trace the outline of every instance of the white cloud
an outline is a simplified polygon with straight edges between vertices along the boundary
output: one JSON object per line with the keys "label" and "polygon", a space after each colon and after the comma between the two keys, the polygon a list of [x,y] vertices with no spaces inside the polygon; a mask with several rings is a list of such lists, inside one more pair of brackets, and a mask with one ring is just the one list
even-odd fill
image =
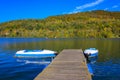
{"label": "white cloud", "polygon": [[86,8],[98,5],[99,4],[105,0],[97,0],[97,1],[90,3],[80,6],[76,7],[75,11],[76,10],[85,9]]}
{"label": "white cloud", "polygon": [[81,6],[78,6],[73,10],[74,11],[69,13],[75,13],[79,12],[84,9],[87,8],[92,7],[98,5],[104,1],[105,0],[97,0],[97,1],[85,4]]}
{"label": "white cloud", "polygon": [[112,6],[112,8],[116,8],[120,6],[117,5],[113,5],[115,6]]}

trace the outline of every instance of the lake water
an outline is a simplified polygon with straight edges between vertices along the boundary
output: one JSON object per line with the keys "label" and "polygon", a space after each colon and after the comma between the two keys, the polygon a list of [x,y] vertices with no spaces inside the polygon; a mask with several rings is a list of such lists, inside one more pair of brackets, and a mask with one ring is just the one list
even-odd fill
{"label": "lake water", "polygon": [[93,80],[119,80],[120,78],[120,39],[55,39],[37,38],[0,38],[0,80],[32,80],[44,69],[49,65],[50,61],[50,59],[41,59],[35,58],[37,59],[19,58],[15,58],[14,56],[16,51],[24,49],[48,49],[53,50],[59,52],[64,49],[83,49],[83,50],[87,48],[94,47],[98,49],[99,50],[99,54],[97,62],[91,65],[92,68],[94,73]]}

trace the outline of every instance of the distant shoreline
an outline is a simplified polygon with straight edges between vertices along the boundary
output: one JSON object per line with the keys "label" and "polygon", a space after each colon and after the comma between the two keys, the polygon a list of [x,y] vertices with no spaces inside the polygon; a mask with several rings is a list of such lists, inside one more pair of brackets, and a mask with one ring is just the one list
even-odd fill
{"label": "distant shoreline", "polygon": [[30,19],[20,20],[10,21],[5,23],[1,23],[0,26],[0,37],[22,37],[45,38],[120,38],[120,12],[111,12],[99,10],[98,11],[84,12],[73,14],[62,15],[56,16],[52,16],[45,19]]}

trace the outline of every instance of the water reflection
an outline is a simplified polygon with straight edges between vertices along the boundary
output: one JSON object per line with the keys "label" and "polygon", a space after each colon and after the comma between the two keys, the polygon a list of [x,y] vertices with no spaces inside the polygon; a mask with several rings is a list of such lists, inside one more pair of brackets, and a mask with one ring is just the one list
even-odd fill
{"label": "water reflection", "polygon": [[47,64],[46,65],[50,64],[50,63],[52,60],[52,58],[17,58],[17,60],[16,58],[17,62],[22,62],[26,64],[45,64],[43,65]]}
{"label": "water reflection", "polygon": [[[40,40],[42,39],[38,40],[37,38],[37,41],[34,39],[30,41],[29,39],[28,43],[26,38],[25,43],[23,40],[23,42],[8,44],[10,45],[4,45],[4,49],[12,50],[16,50],[17,52],[17,50],[28,49],[48,49],[53,50],[59,52],[64,49],[83,49],[83,50],[90,47],[94,47],[98,49],[99,51],[99,55],[98,60],[99,62],[103,62],[109,59],[114,58],[118,58],[119,60],[120,56],[120,48],[119,50],[120,46],[120,39],[50,39]],[[17,42],[17,39],[16,40]]]}

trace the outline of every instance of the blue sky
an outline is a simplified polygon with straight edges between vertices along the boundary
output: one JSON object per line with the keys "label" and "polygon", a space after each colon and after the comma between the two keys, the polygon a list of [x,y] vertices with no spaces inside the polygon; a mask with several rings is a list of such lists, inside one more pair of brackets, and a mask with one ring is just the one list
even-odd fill
{"label": "blue sky", "polygon": [[116,11],[120,11],[120,0],[0,0],[0,23],[3,22],[11,21],[11,20],[28,19],[40,19],[45,18],[49,16],[60,15],[64,14],[68,14],[80,12],[86,11],[97,10],[103,10]]}

